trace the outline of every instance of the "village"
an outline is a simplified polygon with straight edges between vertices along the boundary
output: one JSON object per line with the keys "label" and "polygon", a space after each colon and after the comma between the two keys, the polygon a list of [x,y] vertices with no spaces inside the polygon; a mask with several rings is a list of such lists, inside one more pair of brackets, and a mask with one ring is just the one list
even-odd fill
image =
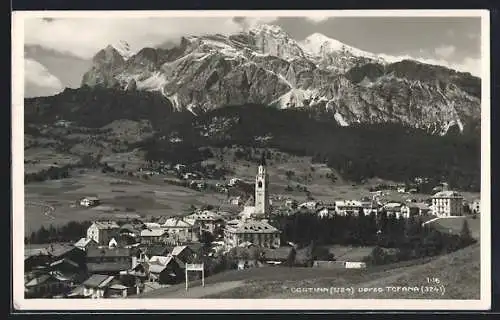
{"label": "village", "polygon": [[[439,219],[479,214],[479,200],[467,203],[461,194],[448,189],[445,183],[432,197],[424,199],[409,199],[405,202],[381,200],[384,190],[373,190],[371,198],[334,200],[330,203],[312,200],[301,203],[283,196],[271,195],[269,191],[269,177],[264,156],[257,167],[253,196],[245,199],[241,196],[229,197],[228,202],[241,208],[240,212],[227,212],[216,207],[194,208],[192,213],[184,216],[162,217],[153,221],[143,221],[138,218],[122,220],[95,220],[77,242],[71,243],[52,243],[41,248],[25,247],[25,293],[27,298],[118,298],[135,297],[168,286],[182,283],[188,280],[196,280],[227,269],[243,270],[249,268],[280,265],[366,269],[368,265],[360,259],[334,259],[330,256],[312,257],[306,253],[307,249],[282,239],[283,230],[273,226],[272,217],[304,212],[323,218],[338,216],[378,215],[382,212],[397,219],[422,218],[423,224]],[[78,201],[81,207],[92,207],[101,204],[98,197],[86,197]],[[196,173],[181,173],[193,188],[205,188],[204,183],[189,181]],[[226,186],[218,184],[217,188],[223,189],[239,183],[239,179],[233,177]],[[412,190],[396,186],[398,192],[411,194]],[[190,274],[190,270],[203,272]],[[178,165],[176,169],[181,170],[182,166]]]}

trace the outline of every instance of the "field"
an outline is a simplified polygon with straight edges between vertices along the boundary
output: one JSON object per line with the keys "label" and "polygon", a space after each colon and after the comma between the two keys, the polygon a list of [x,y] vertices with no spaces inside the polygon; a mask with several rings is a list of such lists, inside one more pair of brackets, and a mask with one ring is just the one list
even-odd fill
{"label": "field", "polygon": [[443,218],[430,222],[429,221],[429,225],[434,227],[439,230],[442,230],[446,232],[450,232],[456,234],[460,234],[464,221],[467,220],[472,237],[478,240],[480,239],[480,218],[474,219],[470,217],[454,217],[452,218]]}
{"label": "field", "polygon": [[[224,194],[207,191],[200,192],[187,188],[170,185],[164,182],[162,176],[153,176],[150,180],[105,174],[98,171],[87,170],[83,173],[73,173],[71,178],[41,182],[28,183],[25,187],[25,234],[37,229],[42,225],[47,226],[51,224],[58,225],[74,220],[84,220],[113,217],[125,214],[133,216],[173,216],[181,214],[192,205],[210,204],[217,206],[227,202]],[[369,187],[374,184],[388,182],[373,178],[367,185],[354,185],[346,182],[339,178],[335,183],[327,176],[335,173],[324,165],[312,163],[310,157],[298,157],[274,151],[273,159],[267,161],[270,180],[270,197],[281,195],[296,199],[299,203],[307,201],[307,194],[297,186],[306,186],[313,198],[328,203],[341,199],[357,199],[370,196]],[[229,161],[232,156],[225,154],[224,161],[233,172],[226,181],[233,177],[239,177],[253,184],[257,168],[255,163],[243,160]],[[140,154],[135,152],[104,156],[103,160],[114,166],[120,167],[123,163],[128,171],[141,165]],[[76,202],[84,196],[98,196],[102,203],[99,207],[88,209],[75,206]],[[427,199],[428,195],[417,194],[409,195],[390,191],[383,197],[388,200]],[[29,161],[38,158],[37,153],[30,152],[25,155]],[[209,160],[217,165],[222,165],[220,160],[213,159]],[[464,194],[470,198],[477,198],[478,194]],[[57,156],[59,163],[65,157]],[[292,187],[293,191],[286,191],[287,186]],[[286,172],[294,172],[291,176]]]}
{"label": "field", "polygon": [[[135,298],[224,298],[228,299],[241,298],[256,299],[317,298],[331,299],[342,298],[387,299],[479,299],[480,293],[480,254],[479,245],[474,245],[453,253],[432,259],[423,259],[361,270],[335,269],[329,270],[313,268],[267,267],[238,271],[234,270],[215,275],[206,279],[204,288],[200,286],[199,281],[193,281],[190,289],[186,292],[183,284],[176,285],[142,294]],[[441,290],[423,294],[419,292],[393,292],[385,287],[416,287],[420,289],[428,284],[427,278],[439,279]],[[308,293],[298,293],[295,288],[326,288],[324,292]],[[353,294],[335,292],[329,291],[332,287],[353,289]],[[381,288],[383,292],[360,292],[358,288]]]}
{"label": "field", "polygon": [[[25,235],[37,229],[42,225],[47,226],[51,224],[58,225],[66,223],[73,220],[80,221],[102,218],[112,218],[120,215],[141,216],[147,218],[154,216],[173,216],[182,214],[191,205],[200,205],[204,204],[219,205],[224,201],[225,195],[216,193],[200,192],[186,188],[170,185],[163,182],[161,178],[155,177],[147,181],[136,178],[115,177],[97,172],[86,172],[67,179],[47,181],[38,183],[32,183],[25,185]],[[98,196],[101,201],[101,205],[93,208],[83,208],[75,205],[79,199],[86,196]]]}

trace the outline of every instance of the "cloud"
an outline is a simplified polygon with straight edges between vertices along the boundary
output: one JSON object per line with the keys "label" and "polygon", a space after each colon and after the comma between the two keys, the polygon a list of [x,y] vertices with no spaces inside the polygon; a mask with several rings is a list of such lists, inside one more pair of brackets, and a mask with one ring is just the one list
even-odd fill
{"label": "cloud", "polygon": [[272,16],[268,17],[235,17],[231,20],[235,23],[240,26],[243,31],[246,31],[251,28],[261,24],[268,24],[272,23],[278,19],[279,18],[275,16]]}
{"label": "cloud", "polygon": [[[105,47],[109,44],[113,44],[121,40],[127,41],[130,45],[132,50],[138,50],[147,46],[155,46],[170,40],[177,41],[181,36],[214,33],[229,34],[241,31],[243,26],[231,17],[184,18],[179,17],[161,18],[125,18],[113,19],[108,17],[102,18],[61,18],[55,19],[48,23],[42,19],[32,18],[25,20],[25,44],[38,44],[48,48],[63,52],[67,51],[79,57],[90,59],[99,50]],[[277,17],[264,17],[260,18],[245,18],[245,25],[252,26],[259,23],[268,23],[274,21]]]}
{"label": "cloud", "polygon": [[387,61],[392,63],[397,62],[404,60],[412,60],[427,64],[443,66],[457,71],[464,72],[468,72],[477,77],[481,77],[481,59],[467,57],[461,61],[457,62],[452,62],[447,60],[423,57],[418,57],[407,55],[394,56],[383,54],[379,54],[380,57]]}
{"label": "cloud", "polygon": [[434,50],[437,56],[444,58],[448,58],[454,54],[456,50],[456,49],[454,46],[450,45],[448,46],[443,46],[439,47]]}
{"label": "cloud", "polygon": [[59,79],[49,72],[47,68],[38,62],[32,59],[24,59],[24,78],[26,84],[33,84],[37,86],[42,87],[49,89],[54,89],[52,90],[55,94],[63,89],[63,85]]}
{"label": "cloud", "polygon": [[317,15],[314,15],[305,17],[309,22],[318,23],[320,23],[327,20],[327,19],[331,19],[333,17],[327,16]]}

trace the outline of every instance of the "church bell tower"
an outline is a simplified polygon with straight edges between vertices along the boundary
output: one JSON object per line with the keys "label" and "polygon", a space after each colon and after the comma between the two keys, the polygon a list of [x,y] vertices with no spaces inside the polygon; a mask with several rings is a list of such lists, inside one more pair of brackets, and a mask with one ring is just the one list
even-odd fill
{"label": "church bell tower", "polygon": [[266,216],[269,212],[269,192],[268,187],[269,179],[266,168],[265,156],[263,151],[260,163],[258,167],[258,171],[256,176],[255,189],[255,210],[254,212],[256,216]]}

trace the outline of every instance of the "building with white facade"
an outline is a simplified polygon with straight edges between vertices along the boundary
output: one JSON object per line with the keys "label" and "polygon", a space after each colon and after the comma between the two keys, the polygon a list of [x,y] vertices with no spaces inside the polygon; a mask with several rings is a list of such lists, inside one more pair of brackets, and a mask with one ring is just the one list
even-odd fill
{"label": "building with white facade", "polygon": [[463,196],[457,192],[453,191],[442,191],[435,194],[432,198],[432,214],[438,217],[461,216],[463,215]]}
{"label": "building with white facade", "polygon": [[116,222],[112,221],[95,221],[87,230],[87,239],[91,239],[97,243],[101,245],[108,245],[111,239],[119,237],[120,228]]}
{"label": "building with white facade", "polygon": [[361,209],[363,209],[363,205],[362,205],[361,201],[353,200],[342,200],[340,201],[335,201],[335,211],[337,215],[345,216],[348,215],[358,215]]}
{"label": "building with white facade", "polygon": [[227,225],[224,234],[225,244],[230,247],[236,247],[246,242],[251,243],[256,246],[271,248],[276,248],[280,247],[280,231],[276,228],[272,226],[265,220],[260,220],[248,219],[250,220],[241,221]]}

